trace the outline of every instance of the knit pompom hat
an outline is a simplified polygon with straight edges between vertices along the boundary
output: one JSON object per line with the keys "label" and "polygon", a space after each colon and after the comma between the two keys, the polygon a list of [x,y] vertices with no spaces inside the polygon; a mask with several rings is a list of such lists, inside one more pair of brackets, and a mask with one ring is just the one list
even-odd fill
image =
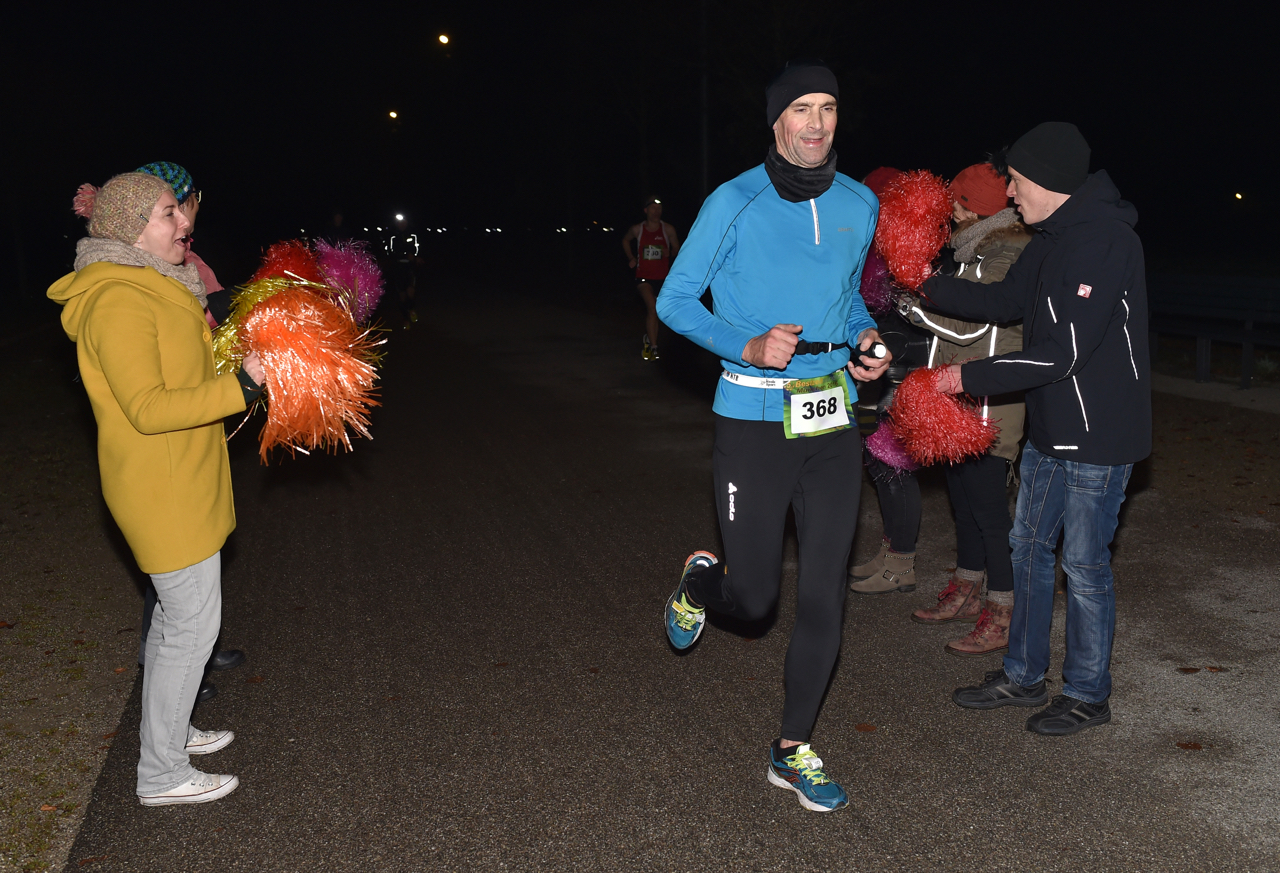
{"label": "knit pompom hat", "polygon": [[963,207],[983,217],[993,216],[1008,206],[1006,182],[998,174],[990,163],[979,163],[966,168],[959,173],[952,182],[950,188],[953,199]]}
{"label": "knit pompom hat", "polygon": [[115,240],[131,245],[136,243],[149,221],[153,208],[163,194],[172,192],[169,183],[159,178],[144,173],[132,172],[115,176],[100,189],[88,184],[81,186],[74,200],[73,212],[87,219],[90,237]]}

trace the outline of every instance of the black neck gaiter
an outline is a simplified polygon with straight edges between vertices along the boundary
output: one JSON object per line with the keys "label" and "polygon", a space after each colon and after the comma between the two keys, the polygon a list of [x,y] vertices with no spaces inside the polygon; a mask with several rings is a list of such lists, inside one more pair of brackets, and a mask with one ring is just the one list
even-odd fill
{"label": "black neck gaiter", "polygon": [[775,143],[769,148],[765,162],[766,171],[779,196],[790,202],[801,202],[819,197],[829,189],[835,178],[837,157],[835,149],[831,149],[826,160],[822,165],[812,168],[801,167],[790,163],[780,156]]}

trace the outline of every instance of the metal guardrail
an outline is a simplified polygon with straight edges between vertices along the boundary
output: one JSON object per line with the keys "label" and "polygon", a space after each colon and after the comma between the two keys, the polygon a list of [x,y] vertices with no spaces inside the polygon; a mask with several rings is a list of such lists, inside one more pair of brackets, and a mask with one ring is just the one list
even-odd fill
{"label": "metal guardrail", "polygon": [[1154,274],[1147,277],[1151,358],[1156,356],[1159,334],[1190,336],[1196,338],[1196,382],[1209,382],[1213,341],[1239,343],[1242,348],[1240,388],[1251,388],[1255,362],[1254,345],[1280,346],[1280,280],[1247,277],[1197,276]]}

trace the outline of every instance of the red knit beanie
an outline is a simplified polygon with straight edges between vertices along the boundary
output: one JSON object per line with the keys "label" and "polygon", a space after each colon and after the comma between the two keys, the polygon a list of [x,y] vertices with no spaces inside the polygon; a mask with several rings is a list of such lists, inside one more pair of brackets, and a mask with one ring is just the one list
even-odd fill
{"label": "red knit beanie", "polygon": [[1007,186],[1004,180],[995,170],[990,163],[979,163],[966,168],[959,173],[952,182],[950,188],[953,200],[965,208],[983,217],[992,216],[1004,209],[1008,205]]}
{"label": "red knit beanie", "polygon": [[868,173],[863,182],[878,198],[883,194],[885,187],[889,181],[902,174],[900,170],[892,167],[882,166]]}

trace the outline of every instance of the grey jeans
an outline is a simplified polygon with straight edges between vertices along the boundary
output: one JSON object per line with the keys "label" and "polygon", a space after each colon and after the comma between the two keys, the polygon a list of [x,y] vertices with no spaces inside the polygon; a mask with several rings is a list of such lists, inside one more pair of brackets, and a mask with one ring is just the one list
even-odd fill
{"label": "grey jeans", "polygon": [[190,716],[203,674],[203,668],[210,655],[221,624],[220,552],[196,564],[176,571],[151,576],[159,600],[147,636],[142,692],[141,754],[137,772],[137,794],[141,796],[161,794],[189,780],[194,772],[185,749],[190,733]]}

